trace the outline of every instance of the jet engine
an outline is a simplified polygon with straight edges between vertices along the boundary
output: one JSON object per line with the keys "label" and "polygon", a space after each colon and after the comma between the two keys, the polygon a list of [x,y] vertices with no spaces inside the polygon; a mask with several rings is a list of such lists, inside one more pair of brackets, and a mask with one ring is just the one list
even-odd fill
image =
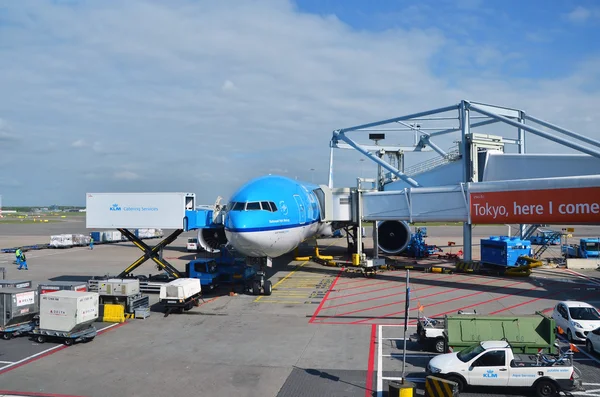
{"label": "jet engine", "polygon": [[227,243],[227,240],[224,229],[223,227],[216,227],[214,228],[203,228],[198,230],[198,244],[206,251],[210,253],[216,253],[220,252],[220,248]]}
{"label": "jet engine", "polygon": [[384,252],[388,254],[398,254],[407,248],[411,238],[411,232],[409,224],[402,221],[382,221],[378,223],[378,247]]}

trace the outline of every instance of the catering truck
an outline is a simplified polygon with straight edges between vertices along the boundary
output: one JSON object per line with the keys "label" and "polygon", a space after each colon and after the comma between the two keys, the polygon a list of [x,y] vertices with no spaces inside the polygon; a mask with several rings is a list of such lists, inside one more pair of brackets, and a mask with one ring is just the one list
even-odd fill
{"label": "catering truck", "polygon": [[529,354],[520,354],[515,352],[510,343],[506,341],[483,341],[472,345],[458,352],[449,353],[436,356],[430,360],[427,366],[428,374],[457,383],[460,393],[468,386],[489,387],[508,387],[529,388],[533,389],[538,397],[545,397],[558,396],[560,392],[568,392],[576,390],[582,390],[581,378],[573,365],[573,353],[571,349],[559,355]]}

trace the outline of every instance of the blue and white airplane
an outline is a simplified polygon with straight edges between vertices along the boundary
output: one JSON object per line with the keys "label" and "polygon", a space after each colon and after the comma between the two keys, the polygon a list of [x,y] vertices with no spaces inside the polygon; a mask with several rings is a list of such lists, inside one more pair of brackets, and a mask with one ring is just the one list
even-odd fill
{"label": "blue and white airplane", "polygon": [[[267,175],[250,180],[235,192],[228,203],[223,228],[198,229],[198,242],[206,251],[215,252],[218,247],[228,243],[237,251],[249,257],[266,257],[273,258],[281,256],[292,251],[304,241],[310,238],[324,236],[332,236],[333,230],[331,223],[323,221],[324,206],[322,189],[317,185],[298,181],[278,175]],[[397,253],[404,249],[410,239],[410,228],[405,222],[386,221],[379,223],[379,246],[385,253]]]}

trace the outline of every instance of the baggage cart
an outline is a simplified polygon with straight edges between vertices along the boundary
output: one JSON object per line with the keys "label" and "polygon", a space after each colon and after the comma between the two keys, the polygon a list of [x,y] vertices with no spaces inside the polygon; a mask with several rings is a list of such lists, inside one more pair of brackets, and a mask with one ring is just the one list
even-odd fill
{"label": "baggage cart", "polygon": [[94,339],[97,334],[97,330],[91,323],[89,327],[72,332],[68,332],[45,329],[41,329],[37,327],[32,330],[31,333],[37,343],[44,343],[47,341],[59,341],[65,345],[70,346],[77,342],[88,342]]}

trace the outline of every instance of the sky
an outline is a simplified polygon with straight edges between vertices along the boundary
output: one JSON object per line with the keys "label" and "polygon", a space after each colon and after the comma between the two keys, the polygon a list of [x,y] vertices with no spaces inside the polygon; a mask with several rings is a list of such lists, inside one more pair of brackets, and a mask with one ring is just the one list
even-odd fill
{"label": "sky", "polygon": [[[84,205],[86,192],[194,192],[201,204],[212,204],[219,195],[226,200],[240,185],[257,176],[272,173],[316,183],[328,183],[329,143],[334,130],[472,100],[514,108],[599,140],[600,69],[600,3],[594,0],[530,1],[435,0],[417,2],[338,0],[233,0],[223,1],[179,0],[100,0],[0,1],[0,193],[3,205]],[[374,177],[376,167],[354,151],[338,149],[334,154],[334,180],[336,187],[355,185],[357,176]],[[532,136],[527,142],[528,153],[563,153],[566,148]],[[411,145],[412,134],[386,134],[386,143]],[[406,154],[406,165],[417,163],[436,154]],[[435,142],[448,150],[460,136],[452,135]],[[368,144],[366,133],[352,133],[355,140]]]}

